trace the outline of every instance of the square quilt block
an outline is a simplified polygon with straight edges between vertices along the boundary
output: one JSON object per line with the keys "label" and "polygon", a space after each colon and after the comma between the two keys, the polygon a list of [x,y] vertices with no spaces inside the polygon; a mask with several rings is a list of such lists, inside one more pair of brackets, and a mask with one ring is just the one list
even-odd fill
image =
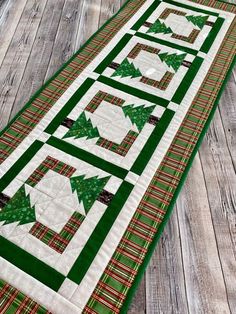
{"label": "square quilt block", "polygon": [[219,16],[219,13],[214,12],[192,6],[189,4],[179,3],[169,0],[163,1],[154,1],[152,9],[151,6],[135,25],[131,28],[138,34],[143,37],[158,42],[168,41],[170,43],[185,47],[191,49],[195,54],[199,51],[206,53],[208,52],[217,34],[220,30],[224,22],[224,18]]}
{"label": "square quilt block", "polygon": [[[99,66],[94,70],[101,75],[98,80],[117,88],[131,91],[138,96],[141,91],[151,95],[156,98],[159,104],[164,106],[171,101],[179,104],[182,100],[188,87],[191,83],[191,79],[196,75],[202,63],[203,59],[199,57],[165,45],[147,40],[138,36],[133,36],[127,33]],[[180,84],[185,81],[185,88]],[[186,87],[186,81],[189,84]]]}
{"label": "square quilt block", "polygon": [[[111,204],[115,195],[126,186],[132,186],[130,183],[78,159],[72,157],[57,149],[46,144],[41,147],[35,156],[28,162],[27,166],[22,168],[9,185],[0,192],[0,235],[41,260],[45,263],[66,275],[73,264],[72,251],[75,255],[74,262],[78,256],[101,218]],[[69,255],[70,263],[66,262]]]}
{"label": "square quilt block", "polygon": [[[91,86],[83,95],[81,93],[83,86],[81,86],[64,107],[63,114],[59,114],[44,131],[53,136],[48,141],[48,143],[55,141],[63,146],[70,144],[76,147],[105,160],[113,163],[125,169],[133,171],[138,174],[142,172],[144,168],[135,166],[145,154],[146,159],[150,158],[152,153],[148,143],[154,141],[154,137],[157,143],[163,132],[168,126],[176,109],[173,105],[169,110],[170,103],[166,102],[166,108],[156,103],[148,101],[148,98],[141,99],[135,96],[108,86],[96,80]],[[77,94],[80,94],[81,98],[78,102]]]}

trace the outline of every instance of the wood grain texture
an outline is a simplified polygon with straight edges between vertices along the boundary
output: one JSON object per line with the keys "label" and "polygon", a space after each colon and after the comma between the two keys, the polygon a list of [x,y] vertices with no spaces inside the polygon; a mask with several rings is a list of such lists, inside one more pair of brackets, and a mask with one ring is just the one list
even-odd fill
{"label": "wood grain texture", "polygon": [[[129,314],[173,314],[198,313],[207,314],[236,313],[236,166],[236,70],[234,70],[223,94],[214,118],[194,162],[170,219],[160,240],[130,307]],[[0,128],[4,127],[7,123],[23,106],[30,97],[103,23],[115,13],[126,0],[0,0]]]}

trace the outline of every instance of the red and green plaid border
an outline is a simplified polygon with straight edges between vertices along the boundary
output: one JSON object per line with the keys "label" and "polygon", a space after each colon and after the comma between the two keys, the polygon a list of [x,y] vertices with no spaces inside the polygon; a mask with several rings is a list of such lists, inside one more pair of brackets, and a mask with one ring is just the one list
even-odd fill
{"label": "red and green plaid border", "polygon": [[[161,90],[166,90],[166,89],[173,78],[175,74],[168,71],[164,74],[164,75],[160,81],[155,80],[144,76],[141,77],[140,82],[141,82],[147,85],[157,88]],[[160,51],[161,50],[150,46],[138,43],[137,43],[127,56],[129,58],[134,59],[137,57],[141,50],[143,50],[154,54],[158,54]]]}
{"label": "red and green plaid border", "polygon": [[125,102],[126,101],[118,97],[116,97],[108,93],[101,91],[99,91],[93,98],[86,107],[85,110],[90,112],[92,113],[96,112],[95,111],[101,103],[103,101],[105,101],[117,106],[121,107]]}
{"label": "red and green plaid border", "polygon": [[5,128],[0,137],[0,165],[9,156],[35,127],[77,77],[111,40],[122,27],[138,10],[145,2],[147,0],[130,0],[119,13],[116,15],[97,32],[73,57],[66,66],[49,81],[33,98],[20,115],[16,117],[15,121]]}
{"label": "red and green plaid border", "polygon": [[122,156],[125,156],[128,152],[131,147],[137,138],[139,134],[137,132],[130,130],[120,144],[115,143],[102,137],[100,137],[96,143],[97,145],[106,149],[114,152]]}
{"label": "red and green plaid border", "polygon": [[61,254],[62,254],[79,228],[85,217],[79,213],[78,212],[74,212],[70,219],[59,233],[56,232],[42,224],[43,223],[37,222],[35,223],[29,232],[31,234],[56,251]]}
{"label": "red and green plaid border", "polygon": [[[114,152],[122,156],[125,156],[137,138],[139,134],[137,132],[130,130],[120,144],[118,144],[102,137],[100,137],[96,143],[97,145],[106,149]],[[102,91],[99,91],[89,103],[84,110],[94,113],[103,100],[120,107],[125,103],[125,100]]]}
{"label": "red and green plaid border", "polygon": [[[70,241],[73,237],[76,232],[85,218],[86,217],[75,211],[69,220],[59,233],[56,232],[37,221],[32,227],[29,232],[31,234],[56,251],[61,254],[63,253]],[[39,183],[49,170],[53,170],[59,174],[70,178],[76,170],[75,168],[64,163],[48,155],[46,158],[30,176],[25,183],[33,187],[34,187]]]}
{"label": "red and green plaid border", "polygon": [[43,307],[34,301],[23,293],[6,282],[4,280],[0,279],[0,313],[19,314],[52,314],[52,313],[48,311]]}
{"label": "red and green plaid border", "polygon": [[49,170],[53,170],[59,174],[67,177],[70,178],[76,170],[75,168],[64,163],[50,156],[47,156],[46,158],[30,176],[25,183],[33,187],[37,185],[37,183],[39,183]]}
{"label": "red and green plaid border", "polygon": [[[190,161],[197,143],[202,134],[203,130],[214,107],[218,96],[221,90],[222,85],[236,55],[236,18],[235,18],[204,81],[193,102],[168,151],[156,172],[148,188],[118,246],[98,283],[83,312],[87,314],[104,313],[119,313],[123,308],[126,301],[135,281],[140,275],[141,268],[151,244],[157,235],[160,227],[166,215],[169,215],[169,209],[171,202],[178,187],[186,172],[186,167]],[[229,8],[236,13],[236,8],[223,3],[219,4],[211,1],[211,6],[215,5],[227,9]],[[209,2],[201,0],[197,3]]]}
{"label": "red and green plaid border", "polygon": [[141,77],[140,82],[141,82],[147,85],[157,88],[161,90],[166,90],[169,85],[175,74],[168,71],[164,74],[164,75],[160,81],[155,80],[144,76]]}
{"label": "red and green plaid border", "polygon": [[155,48],[151,46],[142,44],[141,43],[137,43],[129,53],[127,56],[128,58],[135,59],[142,50],[148,52],[155,54],[158,54],[160,51],[160,49]]}

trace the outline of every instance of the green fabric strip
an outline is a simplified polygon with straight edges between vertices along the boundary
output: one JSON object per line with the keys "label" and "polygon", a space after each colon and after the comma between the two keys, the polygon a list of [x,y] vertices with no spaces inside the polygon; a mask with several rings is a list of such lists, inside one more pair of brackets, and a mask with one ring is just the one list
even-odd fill
{"label": "green fabric strip", "polygon": [[5,237],[0,236],[0,256],[31,276],[55,291],[58,291],[65,278],[65,276],[30,254],[19,247],[13,243],[4,238]]}
{"label": "green fabric strip", "polygon": [[9,184],[19,173],[27,164],[40,149],[44,144],[44,143],[37,140],[30,146],[30,148],[25,151],[25,152],[14,164],[5,174],[1,179],[0,182],[0,192],[2,192]]}
{"label": "green fabric strip", "polygon": [[96,73],[102,74],[102,73],[105,69],[115,58],[119,53],[123,47],[127,44],[132,37],[133,36],[129,34],[125,34],[119,42],[115,47],[108,55],[99,65],[95,70]]}
{"label": "green fabric strip", "polygon": [[222,18],[218,18],[215,23],[210,33],[203,44],[200,50],[201,51],[205,53],[209,53],[207,52],[209,51],[219,32],[224,22],[224,19]]}
{"label": "green fabric strip", "polygon": [[94,83],[95,82],[93,79],[89,78],[85,80],[85,81],[78,89],[65,105],[63,107],[52,121],[44,131],[50,134],[53,134],[56,130],[60,124],[64,117],[66,117],[73,109],[78,103],[85,94]]}
{"label": "green fabric strip", "polygon": [[169,103],[169,101],[163,98],[147,93],[143,91],[130,86],[126,85],[114,80],[108,78],[104,76],[100,76],[98,79],[98,81],[115,88],[123,91],[136,97],[147,100],[148,101],[159,105],[163,107],[167,107]]}
{"label": "green fabric strip", "polygon": [[193,80],[195,77],[200,68],[200,67],[203,62],[205,60],[199,57],[196,57],[193,62],[190,68],[187,72],[185,76],[179,86],[172,99],[172,101],[178,104],[180,104],[189,88],[193,81]]}
{"label": "green fabric strip", "polygon": [[149,17],[153,12],[159,5],[162,2],[159,0],[155,0],[153,3],[146,11],[141,17],[134,25],[131,29],[134,30],[138,30]]}
{"label": "green fabric strip", "polygon": [[178,2],[170,0],[165,0],[162,2],[168,3],[174,5],[178,7],[181,7],[187,9],[192,10],[196,12],[200,12],[204,14],[215,16],[219,17],[219,14],[215,12],[202,9],[188,5]]}
{"label": "green fabric strip", "polygon": [[111,163],[92,154],[71,144],[52,136],[46,143],[65,152],[68,154],[80,159],[111,174],[119,178],[124,179],[129,171]]}
{"label": "green fabric strip", "polygon": [[160,141],[170,122],[174,115],[174,112],[168,109],[167,108],[161,119],[155,128],[138,157],[134,163],[131,169],[131,171],[139,175],[141,175],[146,166],[151,158],[156,148]]}
{"label": "green fabric strip", "polygon": [[146,39],[147,40],[152,41],[158,43],[162,45],[168,46],[172,48],[177,49],[184,52],[194,55],[197,55],[198,51],[187,47],[178,45],[178,44],[167,41],[159,38],[153,37],[149,35],[137,32],[135,35],[135,36]]}
{"label": "green fabric strip", "polygon": [[133,184],[124,181],[113,198],[111,203],[107,208],[99,223],[97,225],[85,246],[74,264],[71,269],[67,277],[76,283],[79,284],[83,278],[104,241],[113,224],[117,218],[133,188]]}

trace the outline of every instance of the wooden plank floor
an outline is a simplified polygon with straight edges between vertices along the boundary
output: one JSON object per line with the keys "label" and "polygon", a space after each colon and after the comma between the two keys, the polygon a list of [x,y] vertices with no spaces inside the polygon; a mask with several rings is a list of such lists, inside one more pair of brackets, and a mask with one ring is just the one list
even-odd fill
{"label": "wooden plank floor", "polygon": [[[200,148],[178,200],[171,218],[161,238],[129,310],[129,314],[184,313],[212,313],[216,314],[229,313],[236,313],[236,152],[236,68],[228,82],[213,120]],[[38,88],[85,42],[88,37],[112,15],[118,10],[124,1],[118,0],[0,0],[0,128],[4,127]]]}

